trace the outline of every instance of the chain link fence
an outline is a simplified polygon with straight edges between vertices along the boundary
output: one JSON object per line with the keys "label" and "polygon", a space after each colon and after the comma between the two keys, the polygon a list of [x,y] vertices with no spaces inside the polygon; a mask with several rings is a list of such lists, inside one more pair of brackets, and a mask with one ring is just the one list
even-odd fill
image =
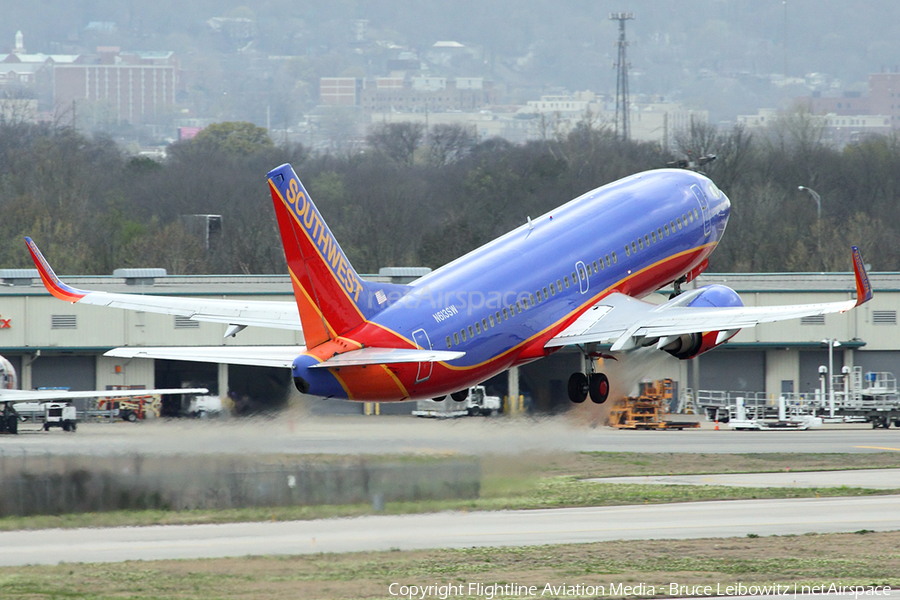
{"label": "chain link fence", "polygon": [[153,509],[176,510],[371,503],[380,508],[384,502],[476,498],[480,491],[481,469],[477,458],[386,462],[361,460],[320,464],[287,459],[243,458],[212,456],[159,456],[135,454],[126,456],[60,456],[11,451],[0,448],[0,516],[15,516]]}

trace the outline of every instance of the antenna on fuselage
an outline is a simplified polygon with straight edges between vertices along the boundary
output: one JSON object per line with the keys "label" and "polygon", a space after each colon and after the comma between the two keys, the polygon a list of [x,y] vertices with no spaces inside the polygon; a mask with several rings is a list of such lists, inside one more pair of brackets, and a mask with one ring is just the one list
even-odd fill
{"label": "antenna on fuselage", "polygon": [[666,165],[671,168],[680,168],[699,172],[701,167],[710,163],[716,159],[716,155],[711,153],[700,157],[696,160],[693,159],[689,150],[686,159],[680,159],[673,161],[667,162]]}

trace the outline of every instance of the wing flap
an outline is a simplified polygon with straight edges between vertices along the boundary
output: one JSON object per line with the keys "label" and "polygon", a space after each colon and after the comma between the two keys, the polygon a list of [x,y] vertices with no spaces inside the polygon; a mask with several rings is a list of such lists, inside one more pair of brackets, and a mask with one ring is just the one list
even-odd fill
{"label": "wing flap", "polygon": [[603,315],[598,319],[579,319],[547,342],[546,347],[556,347],[574,344],[612,342],[619,345],[618,349],[628,349],[627,339],[654,338],[704,332],[741,329],[755,326],[759,324],[848,311],[857,305],[856,300],[838,302],[798,305],[750,307],[676,307],[656,306],[615,292],[600,301],[585,314],[597,308]]}

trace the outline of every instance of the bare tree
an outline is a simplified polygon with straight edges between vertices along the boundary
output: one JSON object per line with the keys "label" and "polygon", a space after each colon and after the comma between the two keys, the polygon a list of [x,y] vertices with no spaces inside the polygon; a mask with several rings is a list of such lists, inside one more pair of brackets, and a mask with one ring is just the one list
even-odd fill
{"label": "bare tree", "polygon": [[428,157],[430,165],[440,167],[456,161],[468,154],[477,141],[477,136],[473,131],[463,125],[452,125],[441,124],[433,126],[428,136]]}
{"label": "bare tree", "polygon": [[425,124],[408,122],[400,123],[387,123],[374,126],[366,138],[369,145],[374,149],[399,164],[408,166],[413,164],[414,154],[424,140],[425,132]]}

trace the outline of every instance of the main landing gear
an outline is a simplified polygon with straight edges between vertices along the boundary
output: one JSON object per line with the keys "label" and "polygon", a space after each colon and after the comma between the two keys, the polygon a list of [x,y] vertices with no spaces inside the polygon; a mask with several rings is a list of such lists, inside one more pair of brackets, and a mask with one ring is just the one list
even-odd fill
{"label": "main landing gear", "polygon": [[580,372],[576,372],[571,375],[568,382],[568,394],[571,401],[577,403],[583,403],[589,394],[592,401],[597,404],[602,404],[607,400],[609,393],[609,381],[606,375],[602,373],[591,373],[588,375]]}
{"label": "main landing gear", "polygon": [[583,403],[588,395],[595,404],[602,404],[607,400],[610,391],[609,380],[605,374],[594,372],[595,360],[599,358],[617,360],[614,356],[608,355],[593,351],[588,347],[579,346],[583,355],[583,364],[588,373],[580,372],[573,373],[570,377],[568,383],[568,395],[570,400],[575,403]]}

